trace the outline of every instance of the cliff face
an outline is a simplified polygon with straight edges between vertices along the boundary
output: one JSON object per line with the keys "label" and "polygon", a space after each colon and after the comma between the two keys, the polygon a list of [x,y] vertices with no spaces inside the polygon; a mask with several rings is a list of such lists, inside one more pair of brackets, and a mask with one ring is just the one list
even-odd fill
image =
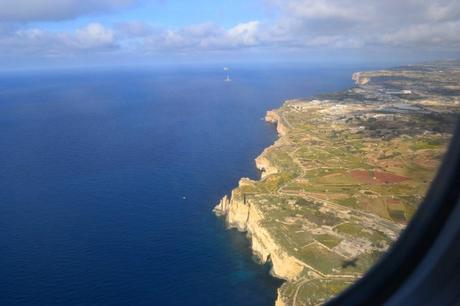
{"label": "cliff face", "polygon": [[258,157],[256,158],[255,163],[256,161],[256,166],[261,172],[261,178],[263,179],[272,174],[274,174],[278,172],[278,169],[271,164],[269,159],[265,157],[265,150],[264,153]]}
{"label": "cliff face", "polygon": [[[226,194],[215,207],[213,211],[220,216],[225,216],[226,223],[229,228],[235,228],[242,232],[246,232],[251,244],[252,253],[259,259],[261,265],[270,262],[272,266],[271,273],[273,276],[291,282],[296,281],[300,276],[304,270],[304,266],[302,262],[287,253],[275,240],[271,233],[263,226],[264,214],[257,206],[257,204],[239,194],[239,190],[251,181],[248,179],[244,178],[240,180],[239,185],[232,193],[229,198]],[[279,172],[266,156],[269,147],[259,156],[255,160],[256,166],[261,172],[261,180]],[[287,127],[282,124],[279,115],[274,111],[268,111],[265,120],[268,122],[276,124],[278,134],[283,137],[287,132]],[[278,296],[275,302],[275,306],[282,306],[286,305],[281,292],[278,288]]]}
{"label": "cliff face", "polygon": [[282,136],[286,135],[288,130],[288,128],[284,123],[283,121],[279,115],[276,111],[272,110],[273,111],[268,111],[265,117],[265,120],[268,122],[276,124],[276,128],[279,135]]}
{"label": "cliff face", "polygon": [[[230,198],[225,195],[214,209],[214,212],[218,215],[225,216],[227,224],[229,228],[235,228],[243,232],[247,232],[248,238],[250,239],[253,252],[259,259],[262,264],[269,262],[273,265],[271,272],[273,276],[283,279],[292,281],[296,280],[303,270],[303,265],[295,258],[287,254],[275,241],[267,229],[263,227],[262,222],[264,218],[263,212],[257,208],[257,204],[253,203],[249,200],[244,201],[234,189]],[[244,185],[244,180],[238,186]]]}

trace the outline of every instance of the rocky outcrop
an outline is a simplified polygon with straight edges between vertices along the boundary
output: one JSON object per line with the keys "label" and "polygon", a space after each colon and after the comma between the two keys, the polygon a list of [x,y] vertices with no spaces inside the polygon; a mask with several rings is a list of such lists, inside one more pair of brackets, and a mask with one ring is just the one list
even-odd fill
{"label": "rocky outcrop", "polygon": [[278,114],[273,110],[269,111],[267,111],[265,118],[266,121],[272,123],[276,124],[279,120],[280,118]]}
{"label": "rocky outcrop", "polygon": [[268,111],[266,114],[265,119],[267,122],[274,123],[276,126],[277,131],[280,136],[285,136],[288,130],[287,126],[284,123],[281,118],[275,110],[271,110],[273,111]]}
{"label": "rocky outcrop", "polygon": [[275,302],[275,306],[285,306],[287,305],[284,300],[282,295],[281,292],[280,288],[278,288],[277,293],[277,298]]}
{"label": "rocky outcrop", "polygon": [[358,85],[364,85],[370,82],[370,78],[366,76],[364,76],[362,72],[357,72],[352,75],[352,80]]}
{"label": "rocky outcrop", "polygon": [[265,154],[263,154],[256,158],[255,163],[256,161],[256,166],[261,172],[261,178],[263,179],[268,176],[270,175],[278,172],[278,169],[271,164],[268,158],[265,157]]}
{"label": "rocky outcrop", "polygon": [[230,206],[230,201],[226,194],[214,208],[213,211],[216,215],[221,216],[223,216],[227,214],[229,210]]}

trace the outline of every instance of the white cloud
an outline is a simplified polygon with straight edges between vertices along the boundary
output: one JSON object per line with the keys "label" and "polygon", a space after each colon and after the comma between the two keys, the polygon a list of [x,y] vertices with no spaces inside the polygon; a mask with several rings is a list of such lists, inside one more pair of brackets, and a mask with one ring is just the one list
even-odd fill
{"label": "white cloud", "polygon": [[405,1],[397,0],[370,0],[366,1],[338,0],[265,0],[273,7],[281,12],[279,21],[274,26],[273,36],[284,37],[284,41],[304,47],[310,45],[320,45],[341,48],[363,47],[379,45],[380,48],[387,48],[387,44],[407,48],[419,47],[430,48],[439,48],[440,44],[447,49],[455,49],[460,43],[460,1],[454,0],[437,0],[431,1],[409,0]]}
{"label": "white cloud", "polygon": [[152,51],[173,50],[182,52],[187,51],[225,50],[232,48],[245,48],[259,45],[260,21],[249,21],[251,22],[241,23],[227,29],[212,23],[206,23],[193,25],[177,30],[169,30],[157,31],[148,36],[143,39],[145,49]]}
{"label": "white cloud", "polygon": [[260,21],[249,21],[251,22],[237,24],[237,25],[231,28],[227,31],[227,35],[230,43],[237,46],[241,45],[248,46],[252,46],[258,44],[258,38],[260,27]]}
{"label": "white cloud", "polygon": [[416,47],[423,48],[424,44],[441,48],[448,46],[460,50],[460,40],[459,36],[460,30],[460,21],[451,21],[437,24],[421,24],[405,27],[392,33],[388,33],[382,36],[381,39],[382,44],[389,45],[394,45],[398,46],[403,45],[410,45]]}
{"label": "white cloud", "polygon": [[47,57],[52,56],[59,56],[63,57],[76,55],[82,52],[106,52],[114,50],[118,47],[113,31],[97,23],[91,23],[84,27],[79,28],[72,32],[50,32],[35,28],[16,29],[10,32],[0,35],[0,56],[5,55],[25,55],[37,57],[43,56]]}
{"label": "white cloud", "polygon": [[105,28],[105,27],[98,23],[92,23],[84,27],[76,30],[74,37],[72,37],[71,41],[75,42],[75,45],[80,48],[86,49],[97,48],[110,48],[115,46],[114,32],[110,29]]}

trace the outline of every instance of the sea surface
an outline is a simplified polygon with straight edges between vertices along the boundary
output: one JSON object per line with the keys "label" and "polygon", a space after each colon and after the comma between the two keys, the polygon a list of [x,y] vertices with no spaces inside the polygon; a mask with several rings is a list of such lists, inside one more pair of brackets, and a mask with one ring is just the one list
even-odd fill
{"label": "sea surface", "polygon": [[351,87],[351,73],[361,67],[273,67],[233,68],[230,73],[233,82],[224,82],[225,74],[221,67],[183,67],[57,70],[0,73],[0,305],[251,305],[273,305],[280,282],[269,275],[269,266],[258,265],[252,257],[249,244],[244,234],[225,228],[224,220],[213,215],[212,208],[224,194],[228,194],[241,177],[259,178],[253,160],[277,138],[274,127],[262,120],[266,111],[280,106],[284,99],[309,96]]}

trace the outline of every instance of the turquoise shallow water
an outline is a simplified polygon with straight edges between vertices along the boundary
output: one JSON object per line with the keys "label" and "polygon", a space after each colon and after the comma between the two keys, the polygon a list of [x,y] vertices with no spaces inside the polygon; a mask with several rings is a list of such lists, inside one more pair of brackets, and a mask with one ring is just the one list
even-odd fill
{"label": "turquoise shallow water", "polygon": [[223,221],[212,214],[211,210],[221,197],[235,187],[240,177],[259,177],[252,160],[276,138],[274,127],[261,120],[266,110],[279,106],[284,99],[307,96],[351,86],[351,74],[356,68],[271,67],[236,69],[231,72],[232,82],[222,82],[225,76],[220,68],[192,69],[124,69],[2,73],[0,79],[0,271],[2,278],[0,305],[268,305],[273,303],[280,282],[268,276],[268,268],[254,263],[245,234],[226,230]]}

